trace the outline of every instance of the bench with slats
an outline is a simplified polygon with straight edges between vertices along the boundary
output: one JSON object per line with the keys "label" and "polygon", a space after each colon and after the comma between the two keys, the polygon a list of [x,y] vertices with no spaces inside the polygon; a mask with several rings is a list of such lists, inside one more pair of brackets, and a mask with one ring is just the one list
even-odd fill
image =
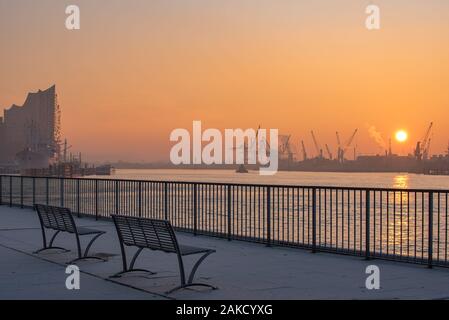
{"label": "bench with slats", "polygon": [[[133,217],[118,215],[112,215],[113,220],[116,227],[122,254],[123,270],[111,277],[119,277],[124,274],[129,272],[142,271],[153,274],[155,273],[145,269],[134,268],[135,263],[137,258],[143,249],[147,249],[166,252],[167,253],[173,253],[177,254],[181,280],[181,285],[174,288],[167,293],[183,288],[194,286],[203,286],[217,289],[213,286],[208,284],[193,282],[194,276],[199,266],[207,256],[215,252],[215,250],[182,245],[178,243],[174,230],[169,221],[153,219]],[[187,281],[186,280],[184,265],[182,256],[193,255],[194,254],[203,254],[193,267]],[[128,267],[125,246],[137,247],[138,249],[134,255]]]}
{"label": "bench with slats", "polygon": [[[82,227],[78,227],[75,223],[71,211],[67,208],[58,207],[39,204],[35,204],[35,209],[38,214],[39,220],[41,225],[43,241],[43,248],[36,251],[35,254],[46,250],[55,249],[59,249],[66,252],[71,251],[61,247],[53,246],[53,243],[57,235],[62,232],[74,234],[76,238],[78,257],[69,263],[84,259],[95,259],[104,260],[102,258],[88,255],[90,249],[93,243],[97,238],[106,233],[105,231]],[[87,245],[83,255],[81,249],[80,236],[84,236],[87,235],[92,235],[94,236]],[[47,241],[45,229],[55,230],[55,232],[47,245]]]}

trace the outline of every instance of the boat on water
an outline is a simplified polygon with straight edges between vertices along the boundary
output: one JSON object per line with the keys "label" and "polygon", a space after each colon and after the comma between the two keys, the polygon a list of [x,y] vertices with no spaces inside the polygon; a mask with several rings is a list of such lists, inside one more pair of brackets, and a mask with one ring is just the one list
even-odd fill
{"label": "boat on water", "polygon": [[248,173],[248,171],[244,165],[242,164],[236,169],[236,173]]}

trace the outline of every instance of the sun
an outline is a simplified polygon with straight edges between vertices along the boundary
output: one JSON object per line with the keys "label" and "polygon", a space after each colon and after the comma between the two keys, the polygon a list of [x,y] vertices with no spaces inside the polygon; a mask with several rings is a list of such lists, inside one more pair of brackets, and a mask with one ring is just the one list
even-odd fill
{"label": "sun", "polygon": [[408,136],[407,132],[403,130],[400,130],[396,132],[395,137],[398,142],[402,142],[401,143],[406,141],[408,137]]}

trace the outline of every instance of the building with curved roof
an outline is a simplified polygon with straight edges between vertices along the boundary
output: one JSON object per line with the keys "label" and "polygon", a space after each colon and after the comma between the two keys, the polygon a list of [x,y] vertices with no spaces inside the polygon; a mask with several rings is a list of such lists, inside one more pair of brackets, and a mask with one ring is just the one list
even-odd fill
{"label": "building with curved roof", "polygon": [[38,168],[45,167],[56,157],[59,151],[60,129],[60,114],[55,85],[54,85],[44,91],[40,90],[36,92],[29,93],[22,107],[14,104],[8,109],[4,110],[4,117],[0,119],[0,163],[9,164],[16,163],[23,167],[34,167]]}

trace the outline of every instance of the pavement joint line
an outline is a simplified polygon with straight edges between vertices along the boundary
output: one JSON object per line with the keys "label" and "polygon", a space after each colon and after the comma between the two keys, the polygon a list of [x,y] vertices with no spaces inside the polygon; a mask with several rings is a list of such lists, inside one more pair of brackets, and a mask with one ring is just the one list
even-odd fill
{"label": "pavement joint line", "polygon": [[12,231],[29,230],[37,230],[41,228],[31,227],[27,227],[29,228],[6,228],[0,229],[0,232],[5,231]]}
{"label": "pavement joint line", "polygon": [[[172,300],[176,300],[175,298],[162,294],[143,289],[132,285],[119,282],[112,280],[108,278],[104,278],[90,272],[84,271],[80,269],[80,272],[85,274],[96,278],[113,283],[126,287],[146,293],[159,296],[168,299]],[[25,251],[11,247],[5,245],[0,243],[0,246],[7,249],[20,253],[24,254],[31,257],[44,261],[66,268],[67,266],[68,265],[64,264],[48,259],[32,254],[29,253]]]}
{"label": "pavement joint line", "polygon": [[[41,230],[41,228],[39,227],[27,227],[25,228],[0,228],[0,232],[7,231],[13,231],[30,230]],[[110,227],[110,225],[95,225],[95,227]],[[80,225],[77,227],[93,227],[90,225]]]}

